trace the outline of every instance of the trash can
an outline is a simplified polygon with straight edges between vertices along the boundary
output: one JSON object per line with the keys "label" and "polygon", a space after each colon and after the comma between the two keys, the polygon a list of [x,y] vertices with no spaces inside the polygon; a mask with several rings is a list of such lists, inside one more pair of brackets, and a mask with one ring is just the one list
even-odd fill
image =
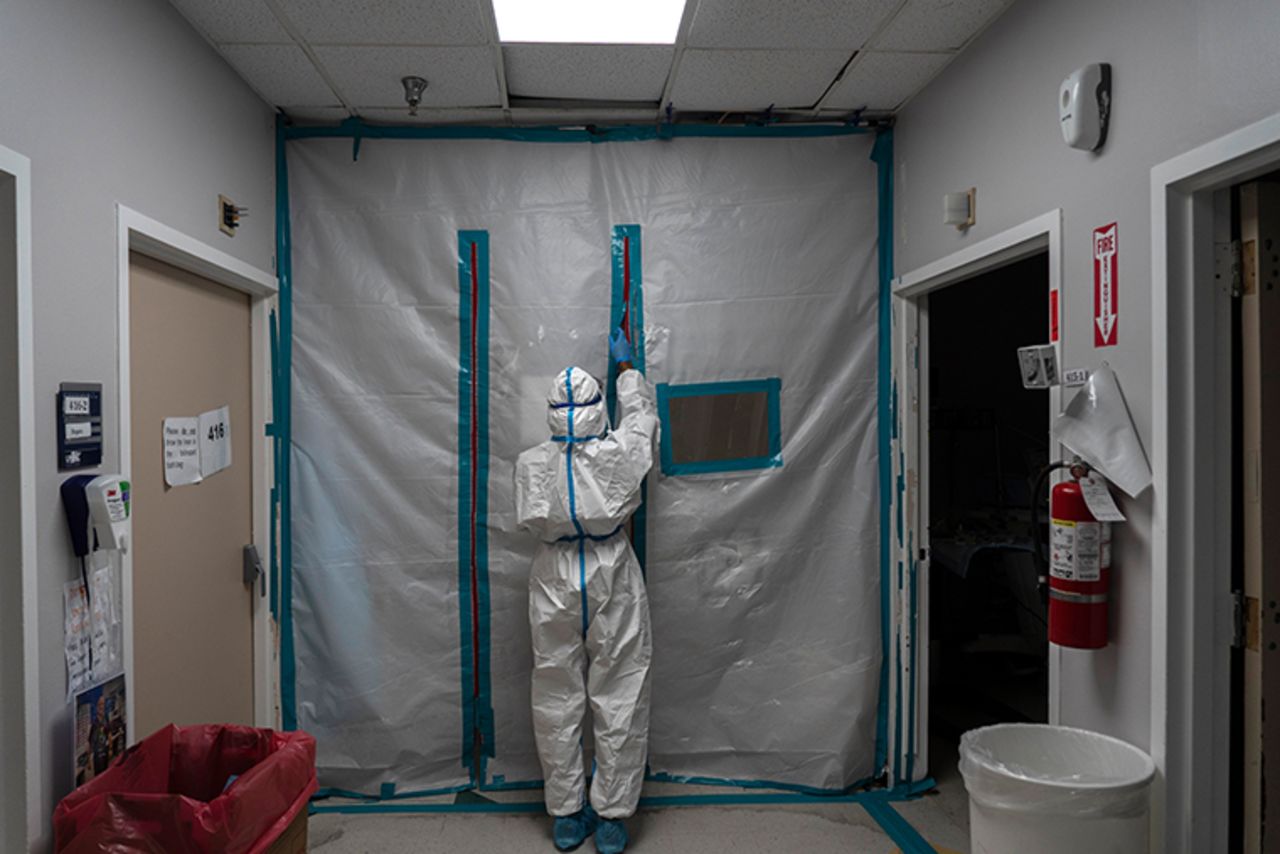
{"label": "trash can", "polygon": [[1085,730],[1046,725],[1012,724],[981,728],[964,734],[960,747],[960,769],[970,798],[971,854],[1136,854],[1149,851],[1149,795],[1155,767],[1149,755],[1118,739]]}
{"label": "trash can", "polygon": [[307,803],[317,789],[314,738],[303,732],[284,732],[231,725],[175,726],[167,726],[129,749],[108,769],[62,799],[54,813],[55,851],[62,854],[112,851],[178,852],[200,854],[300,854],[306,850]]}

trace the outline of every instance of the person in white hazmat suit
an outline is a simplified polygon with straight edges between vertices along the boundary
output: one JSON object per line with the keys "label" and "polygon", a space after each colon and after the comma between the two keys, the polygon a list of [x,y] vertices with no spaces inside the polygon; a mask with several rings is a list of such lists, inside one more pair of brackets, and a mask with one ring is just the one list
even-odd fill
{"label": "person in white hazmat suit", "polygon": [[[541,539],[531,570],[529,609],[533,648],[532,705],[536,741],[544,773],[546,807],[555,820],[552,838],[562,852],[577,848],[593,833],[600,854],[619,854],[628,842],[622,819],[633,815],[639,800],[647,756],[651,644],[648,604],[642,572],[622,525],[641,503],[641,483],[651,467],[659,430],[653,388],[639,371],[632,369],[630,347],[620,329],[610,339],[610,354],[619,364],[617,387],[619,422],[611,432],[599,383],[582,368],[567,367],[555,380],[547,401],[551,440],[523,452],[517,461],[515,487],[518,524]],[[588,699],[592,707],[596,766],[588,804],[584,791],[583,720]]]}

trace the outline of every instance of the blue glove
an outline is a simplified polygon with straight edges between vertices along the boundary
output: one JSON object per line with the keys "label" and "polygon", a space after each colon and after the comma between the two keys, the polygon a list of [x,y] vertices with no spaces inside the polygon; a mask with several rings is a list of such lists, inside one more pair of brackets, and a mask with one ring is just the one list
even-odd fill
{"label": "blue glove", "polygon": [[616,363],[632,362],[633,356],[631,346],[621,328],[616,328],[612,334],[609,341],[610,354]]}

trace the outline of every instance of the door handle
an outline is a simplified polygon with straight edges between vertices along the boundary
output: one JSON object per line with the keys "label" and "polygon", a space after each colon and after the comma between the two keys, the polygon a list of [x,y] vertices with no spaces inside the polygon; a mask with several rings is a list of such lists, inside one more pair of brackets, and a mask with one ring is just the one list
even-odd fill
{"label": "door handle", "polygon": [[265,575],[260,557],[256,548],[253,544],[243,546],[243,561],[242,578],[244,583],[251,588],[261,579],[261,589],[260,596],[265,597],[267,593]]}

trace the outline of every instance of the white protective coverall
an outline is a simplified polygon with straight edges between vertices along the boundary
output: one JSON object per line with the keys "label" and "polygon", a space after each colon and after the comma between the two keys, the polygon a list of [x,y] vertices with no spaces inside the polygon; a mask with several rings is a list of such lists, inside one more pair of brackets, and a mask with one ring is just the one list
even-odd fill
{"label": "white protective coverall", "polygon": [[606,818],[629,817],[637,808],[646,764],[649,715],[651,636],[647,597],[641,570],[622,525],[641,503],[641,482],[651,467],[659,430],[653,388],[638,370],[625,370],[616,381],[620,422],[611,432],[598,382],[584,370],[570,366],[558,375],[548,399],[548,417],[553,439],[523,452],[517,461],[515,487],[518,524],[542,540],[531,567],[529,608],[534,666],[532,677],[533,725],[544,775],[546,808],[553,817],[571,815],[584,807],[583,720],[588,697],[593,711],[596,768],[589,800],[597,813]]}

